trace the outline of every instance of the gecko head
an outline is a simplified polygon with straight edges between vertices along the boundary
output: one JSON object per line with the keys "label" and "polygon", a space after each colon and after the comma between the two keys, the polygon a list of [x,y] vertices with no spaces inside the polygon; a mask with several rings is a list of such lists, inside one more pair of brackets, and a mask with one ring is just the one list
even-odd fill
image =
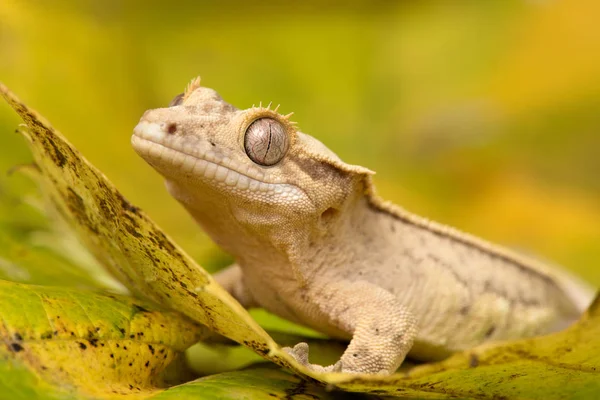
{"label": "gecko head", "polygon": [[331,214],[342,207],[346,200],[371,171],[361,167],[346,164],[319,141],[298,131],[287,115],[278,114],[277,109],[262,106],[240,111],[227,103],[212,89],[201,87],[198,78],[189,85],[184,93],[175,97],[168,107],[148,110],[135,128],[132,143],[136,152],[165,177],[168,189],[173,196],[182,203],[203,226],[236,222],[256,228],[273,227],[288,223],[292,220],[296,222]]}

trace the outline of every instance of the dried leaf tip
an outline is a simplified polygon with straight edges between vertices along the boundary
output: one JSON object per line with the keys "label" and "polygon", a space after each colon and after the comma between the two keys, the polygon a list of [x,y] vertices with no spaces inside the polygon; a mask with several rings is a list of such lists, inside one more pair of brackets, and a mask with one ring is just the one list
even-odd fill
{"label": "dried leaf tip", "polygon": [[201,86],[201,80],[200,76],[198,76],[190,81],[190,82],[187,86],[184,92],[183,100],[187,99],[192,92],[193,92]]}

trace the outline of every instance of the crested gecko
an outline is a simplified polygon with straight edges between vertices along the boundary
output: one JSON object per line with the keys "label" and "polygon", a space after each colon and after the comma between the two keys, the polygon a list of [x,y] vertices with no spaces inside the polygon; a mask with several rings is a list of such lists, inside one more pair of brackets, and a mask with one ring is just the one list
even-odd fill
{"label": "crested gecko", "polygon": [[218,273],[215,279],[245,307],[262,307],[280,316],[350,343],[338,363],[325,367],[309,363],[306,343],[285,349],[301,363],[314,370],[377,374],[393,374],[407,355],[422,360],[436,360],[487,341],[527,337],[557,330],[578,318],[591,299],[591,294],[566,274],[465,233],[418,216],[377,197],[368,168],[344,163],[337,155],[312,136],[300,132],[290,118],[262,105],[241,111],[223,100],[214,90],[201,86],[198,77],[165,108],[147,110],[134,130],[131,142],[136,152],[166,179],[166,187],[219,246],[234,256],[237,263]]}

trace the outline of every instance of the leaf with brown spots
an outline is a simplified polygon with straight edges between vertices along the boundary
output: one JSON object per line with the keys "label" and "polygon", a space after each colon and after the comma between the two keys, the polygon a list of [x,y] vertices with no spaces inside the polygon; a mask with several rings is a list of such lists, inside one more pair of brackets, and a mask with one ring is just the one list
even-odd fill
{"label": "leaf with brown spots", "polygon": [[28,285],[0,280],[0,390],[0,399],[22,400],[37,399],[116,399],[120,398],[141,399],[166,399],[191,398],[214,399],[238,398],[259,399],[285,398],[332,399],[348,398],[344,393],[327,393],[324,388],[274,368],[261,368],[215,375],[173,387],[173,377],[181,380],[181,371],[173,373],[173,361],[181,360],[182,352],[208,331],[173,312],[164,312],[149,304],[124,296],[101,294],[79,290]]}
{"label": "leaf with brown spots", "polygon": [[[46,386],[52,387],[63,395],[71,395],[76,398],[137,394],[147,396],[165,385],[163,377],[165,369],[188,347],[205,335],[207,330],[173,312],[164,312],[151,305],[124,296],[108,295],[70,289],[45,287],[0,281],[0,380],[1,394],[14,389],[21,384],[21,379],[16,379],[15,369],[19,369],[34,381],[28,384],[31,391]],[[9,397],[19,398],[22,394]]]}

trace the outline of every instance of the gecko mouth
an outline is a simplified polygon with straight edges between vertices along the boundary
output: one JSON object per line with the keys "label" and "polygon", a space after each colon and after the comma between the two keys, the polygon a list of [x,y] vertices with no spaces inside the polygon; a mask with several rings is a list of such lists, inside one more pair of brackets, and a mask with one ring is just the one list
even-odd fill
{"label": "gecko mouth", "polygon": [[211,144],[206,141],[206,146],[184,146],[178,138],[166,134],[161,124],[141,121],[134,129],[131,141],[136,152],[152,165],[160,162],[177,168],[181,175],[191,176],[209,181],[214,184],[239,191],[255,192],[259,199],[262,197],[271,199],[276,197],[283,201],[300,201],[306,197],[304,192],[296,186],[281,182],[265,182],[263,173],[255,169],[247,168],[242,173],[242,167],[238,163],[211,150]]}

